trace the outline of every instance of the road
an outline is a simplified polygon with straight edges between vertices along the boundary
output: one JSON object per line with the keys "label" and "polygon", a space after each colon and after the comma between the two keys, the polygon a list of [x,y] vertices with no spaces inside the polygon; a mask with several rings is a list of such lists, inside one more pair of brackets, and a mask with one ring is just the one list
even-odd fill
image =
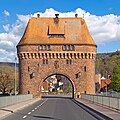
{"label": "road", "polygon": [[[14,113],[3,120],[98,120],[98,118],[86,111],[74,102],[73,99],[67,98],[43,98],[43,99],[24,109],[20,110],[16,112],[12,112]],[[103,120],[105,119],[100,119]]]}

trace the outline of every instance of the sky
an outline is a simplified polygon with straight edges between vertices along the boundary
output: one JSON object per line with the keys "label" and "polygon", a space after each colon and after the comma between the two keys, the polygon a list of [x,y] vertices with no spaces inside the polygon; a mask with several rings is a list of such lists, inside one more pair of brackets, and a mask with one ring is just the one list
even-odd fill
{"label": "sky", "polygon": [[58,13],[59,13],[59,17],[73,17],[77,13],[79,18],[80,17],[81,17],[85,19],[87,25],[89,30],[92,37],[96,43],[97,47],[97,53],[104,53],[115,52],[116,50],[120,50],[120,0],[0,0],[0,62],[15,62],[15,58],[17,55],[16,50],[16,46],[23,34],[28,21],[31,17],[36,17],[39,12],[41,17],[54,17],[55,15],[53,14]]}

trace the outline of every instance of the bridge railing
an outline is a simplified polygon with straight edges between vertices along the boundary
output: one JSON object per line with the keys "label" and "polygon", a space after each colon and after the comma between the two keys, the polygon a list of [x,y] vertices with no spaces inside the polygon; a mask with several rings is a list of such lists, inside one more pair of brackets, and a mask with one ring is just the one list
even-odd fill
{"label": "bridge railing", "polygon": [[0,108],[5,107],[9,105],[11,105],[21,102],[32,99],[33,98],[32,94],[25,94],[27,95],[22,95],[10,96],[0,97]]}
{"label": "bridge railing", "polygon": [[100,95],[86,94],[81,94],[81,98],[87,100],[88,100],[94,103],[109,107],[120,111],[120,98],[119,97],[115,97],[107,96]]}

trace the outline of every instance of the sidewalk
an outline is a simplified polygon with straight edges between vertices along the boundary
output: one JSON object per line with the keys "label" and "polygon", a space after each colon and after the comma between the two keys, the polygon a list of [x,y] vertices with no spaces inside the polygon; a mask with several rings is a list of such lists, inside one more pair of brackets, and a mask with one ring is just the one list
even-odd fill
{"label": "sidewalk", "polygon": [[87,100],[81,99],[76,99],[76,100],[85,105],[103,114],[113,119],[114,120],[120,120],[120,111],[118,111],[114,109],[112,109],[108,107],[102,107],[102,105],[95,104],[92,102]]}
{"label": "sidewalk", "polygon": [[14,112],[18,110],[22,109],[30,105],[31,105],[36,102],[40,100],[42,98],[36,98],[29,100],[19,103],[12,105],[6,107],[0,108],[0,120],[1,120],[7,116],[11,114],[13,113],[11,112]]}

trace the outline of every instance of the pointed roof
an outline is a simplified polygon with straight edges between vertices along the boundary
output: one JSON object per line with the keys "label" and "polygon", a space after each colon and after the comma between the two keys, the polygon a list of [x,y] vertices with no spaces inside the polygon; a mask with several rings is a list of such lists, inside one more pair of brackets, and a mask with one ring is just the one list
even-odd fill
{"label": "pointed roof", "polygon": [[96,45],[89,32],[86,24],[84,19],[82,18],[74,17],[76,18],[58,18],[58,16],[55,18],[42,18],[38,17],[36,18],[34,17],[30,19],[28,23],[25,31],[19,43],[18,42],[18,46],[21,45],[38,44],[79,44]]}

